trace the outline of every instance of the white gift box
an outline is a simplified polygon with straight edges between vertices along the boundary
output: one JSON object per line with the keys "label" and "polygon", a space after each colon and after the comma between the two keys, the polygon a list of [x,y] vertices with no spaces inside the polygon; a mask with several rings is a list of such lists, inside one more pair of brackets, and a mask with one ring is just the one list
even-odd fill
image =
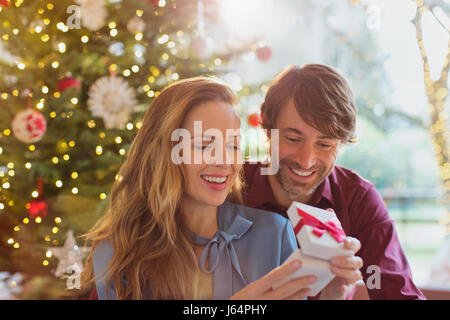
{"label": "white gift box", "polygon": [[[319,237],[314,232],[314,227],[309,225],[304,225],[296,235],[300,245],[303,254],[320,259],[329,260],[337,256],[352,256],[354,253],[350,250],[344,248],[344,243],[343,241],[339,243],[330,233],[326,231]],[[323,223],[327,223],[328,221],[332,221],[336,224],[338,228],[342,229],[339,221],[334,213],[326,210],[307,205],[294,201],[288,209],[287,214],[294,228],[295,228],[302,218],[299,215],[297,208],[318,219]]]}
{"label": "white gift box", "polygon": [[330,267],[330,263],[326,260],[314,258],[307,256],[302,253],[300,249],[296,249],[286,260],[283,264],[288,263],[295,259],[300,259],[302,262],[302,266],[301,268],[273,286],[274,289],[284,284],[292,279],[296,278],[310,275],[314,275],[317,277],[317,281],[308,287],[311,289],[310,296],[315,296],[328,285],[335,275],[331,273]]}
{"label": "white gift box", "polygon": [[[294,228],[301,249],[296,249],[286,260],[283,265],[295,259],[299,259],[303,262],[300,269],[278,283],[273,287],[275,288],[294,278],[310,275],[314,275],[318,278],[315,283],[309,286],[311,290],[310,296],[315,296],[327,286],[335,276],[331,271],[331,265],[329,261],[334,257],[341,256],[350,256],[354,255],[353,251],[344,248],[344,241],[338,242],[331,234],[329,230],[322,227],[332,221],[331,230],[342,229],[341,225],[335,214],[329,211],[307,205],[297,202],[293,202],[287,212],[289,218]],[[316,227],[305,224],[298,230],[299,222],[304,218],[299,215],[297,208],[308,215],[320,220],[321,225],[316,230]],[[341,238],[345,239],[345,235],[342,230]]]}

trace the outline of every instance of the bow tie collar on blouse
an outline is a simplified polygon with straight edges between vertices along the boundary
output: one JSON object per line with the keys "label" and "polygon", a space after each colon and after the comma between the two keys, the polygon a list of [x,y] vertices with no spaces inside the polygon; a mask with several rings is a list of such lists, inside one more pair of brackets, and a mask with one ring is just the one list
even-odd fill
{"label": "bow tie collar on blouse", "polygon": [[198,235],[194,233],[194,240],[197,245],[206,245],[200,257],[200,266],[201,270],[207,273],[214,273],[213,280],[213,285],[214,299],[229,299],[233,294],[233,269],[238,280],[243,287],[247,285],[247,281],[243,277],[240,267],[238,257],[235,250],[233,240],[239,239],[251,228],[252,222],[233,212],[231,212],[226,201],[225,203],[218,207],[218,225],[219,229],[215,234],[213,238],[209,238]]}

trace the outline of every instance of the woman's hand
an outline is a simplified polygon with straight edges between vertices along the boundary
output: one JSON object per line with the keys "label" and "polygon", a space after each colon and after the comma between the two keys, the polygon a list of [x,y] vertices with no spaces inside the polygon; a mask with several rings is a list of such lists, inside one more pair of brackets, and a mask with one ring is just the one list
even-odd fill
{"label": "woman's hand", "polygon": [[273,286],[297,270],[301,268],[302,262],[298,259],[286,264],[278,267],[273,270],[260,279],[249,284],[244,288],[233,295],[230,299],[235,300],[277,300],[281,299],[286,300],[298,300],[306,298],[310,292],[309,286],[317,280],[315,276],[311,275],[293,279],[273,290]]}
{"label": "woman's hand", "polygon": [[[349,257],[347,256],[336,257],[331,260],[331,272],[337,276],[321,291],[320,300],[332,300],[345,299],[345,296],[352,291],[356,282],[362,279],[362,275],[359,269],[363,266],[363,260],[359,257],[354,255]],[[355,253],[361,248],[361,244],[358,239],[348,236],[344,242],[344,248],[351,250]]]}

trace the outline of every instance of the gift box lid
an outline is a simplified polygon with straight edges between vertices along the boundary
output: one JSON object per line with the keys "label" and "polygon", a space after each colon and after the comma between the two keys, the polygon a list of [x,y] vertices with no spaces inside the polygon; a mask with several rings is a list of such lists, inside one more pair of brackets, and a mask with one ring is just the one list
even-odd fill
{"label": "gift box lid", "polygon": [[327,260],[337,256],[352,256],[354,252],[344,248],[344,244],[345,234],[339,221],[334,213],[326,210],[307,205],[294,201],[288,209],[287,214],[293,226],[303,254],[322,259]]}

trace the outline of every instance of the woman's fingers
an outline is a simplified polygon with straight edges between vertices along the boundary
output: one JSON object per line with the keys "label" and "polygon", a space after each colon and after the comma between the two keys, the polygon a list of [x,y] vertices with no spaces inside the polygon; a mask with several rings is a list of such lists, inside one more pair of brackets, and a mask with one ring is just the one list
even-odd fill
{"label": "woman's fingers", "polygon": [[311,291],[311,289],[309,288],[304,288],[306,289],[302,289],[298,292],[297,293],[286,298],[283,300],[302,300],[306,298],[310,295]]}
{"label": "woman's fingers", "polygon": [[312,275],[305,276],[293,279],[282,285],[268,292],[267,299],[285,299],[293,295],[296,295],[300,293],[299,291],[307,289],[314,283],[317,281],[316,276]]}
{"label": "woman's fingers", "polygon": [[279,282],[294,272],[301,268],[302,264],[301,260],[297,259],[286,264],[280,266],[271,271],[263,277],[255,282],[254,281],[255,286],[263,292],[271,290],[273,286],[274,286]]}
{"label": "woman's fingers", "polygon": [[[281,290],[274,290],[271,288],[281,281],[294,272],[301,268],[301,260],[296,259],[296,260],[278,267],[271,271],[262,278],[251,283],[246,286],[246,287],[239,291],[230,298],[232,300],[239,300],[243,299],[247,300],[251,300],[255,299],[258,300],[281,299],[286,297],[286,293],[284,297],[280,297],[280,292],[286,292],[288,296],[296,292],[291,290],[289,286],[287,288],[283,285]],[[286,284],[288,284],[292,281],[290,281]],[[292,291],[291,294],[288,293]]]}

